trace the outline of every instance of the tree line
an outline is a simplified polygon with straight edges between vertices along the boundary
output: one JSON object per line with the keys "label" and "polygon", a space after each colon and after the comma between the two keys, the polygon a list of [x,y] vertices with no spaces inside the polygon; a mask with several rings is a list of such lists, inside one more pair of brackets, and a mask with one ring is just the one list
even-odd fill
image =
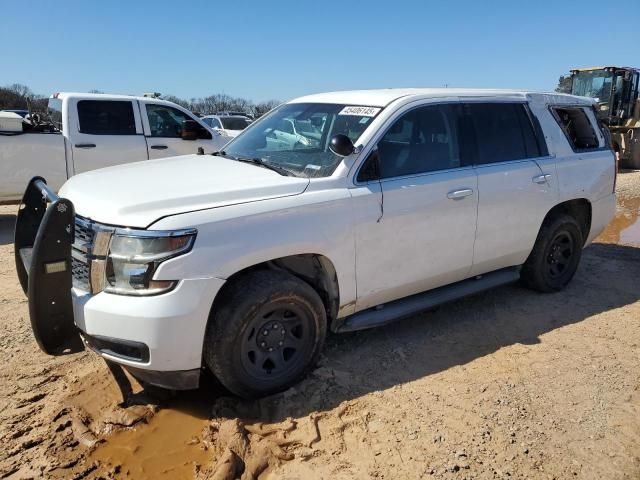
{"label": "tree line", "polygon": [[[197,113],[204,115],[227,111],[237,111],[252,114],[256,119],[282,102],[275,100],[271,100],[255,103],[249,100],[224,94],[215,94],[206,97],[185,99],[172,95],[160,95],[159,98],[173,102]],[[0,109],[25,109],[30,108],[35,111],[42,111],[46,108],[48,97],[36,94],[27,86],[20,84],[13,84],[0,88]],[[93,90],[89,93],[104,93],[97,90]]]}

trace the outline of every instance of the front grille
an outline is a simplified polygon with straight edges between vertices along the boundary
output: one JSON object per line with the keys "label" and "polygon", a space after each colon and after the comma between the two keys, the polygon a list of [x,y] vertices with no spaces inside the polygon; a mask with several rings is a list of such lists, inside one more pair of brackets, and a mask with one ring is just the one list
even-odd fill
{"label": "front grille", "polygon": [[90,221],[76,215],[74,234],[74,242],[72,246],[72,283],[74,287],[86,291],[90,291],[90,260],[95,232]]}
{"label": "front grille", "polygon": [[90,291],[89,282],[89,266],[87,262],[76,258],[72,256],[72,283],[74,287],[86,291]]}
{"label": "front grille", "polygon": [[81,217],[76,216],[75,228],[74,247],[75,248],[82,250],[86,252],[86,245],[92,245],[95,234],[95,231],[93,230],[92,223]]}

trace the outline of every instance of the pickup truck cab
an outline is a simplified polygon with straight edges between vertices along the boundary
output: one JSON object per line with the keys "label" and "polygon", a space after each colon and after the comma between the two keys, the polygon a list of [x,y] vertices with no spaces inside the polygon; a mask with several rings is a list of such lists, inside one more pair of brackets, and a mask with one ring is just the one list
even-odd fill
{"label": "pickup truck cab", "polygon": [[[44,351],[55,355],[79,342],[146,382],[172,388],[196,388],[202,368],[209,368],[230,391],[247,398],[285,389],[306,373],[318,357],[327,331],[342,332],[375,327],[486,289],[518,280],[540,293],[563,289],[575,274],[583,250],[605,227],[615,212],[615,158],[605,132],[600,129],[590,99],[565,95],[493,90],[431,89],[389,89],[318,94],[295,99],[274,109],[212,156],[185,156],[119,166],[74,176],[55,196],[42,178],[35,178],[28,186],[18,218],[15,244],[18,273],[29,300],[32,326],[37,340]],[[275,134],[290,123],[312,125],[307,141]]]}
{"label": "pickup truck cab", "polygon": [[214,131],[189,111],[173,103],[155,98],[99,94],[71,93],[58,93],[51,96],[48,103],[48,114],[52,124],[45,128],[29,128],[18,134],[14,132],[3,134],[0,130],[0,201],[18,201],[29,180],[36,174],[46,177],[50,187],[55,191],[69,178],[76,174],[113,165],[163,157],[197,153],[200,147],[206,154],[219,150],[232,137]]}

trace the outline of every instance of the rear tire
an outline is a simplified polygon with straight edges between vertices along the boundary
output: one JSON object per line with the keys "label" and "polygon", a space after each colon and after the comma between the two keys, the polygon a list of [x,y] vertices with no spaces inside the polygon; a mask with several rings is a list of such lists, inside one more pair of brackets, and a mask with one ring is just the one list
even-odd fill
{"label": "rear tire", "polygon": [[285,271],[261,270],[246,274],[226,287],[210,318],[205,338],[204,359],[207,366],[229,391],[241,397],[248,398],[258,397],[284,390],[302,378],[316,362],[322,348],[326,334],[326,312],[321,299],[314,289],[304,281]]}
{"label": "rear tire", "polygon": [[541,228],[532,251],[524,265],[521,274],[521,279],[525,285],[537,291],[547,293],[561,290],[571,281],[579,264],[584,243],[582,232],[578,223],[571,215],[561,214],[545,220]]}

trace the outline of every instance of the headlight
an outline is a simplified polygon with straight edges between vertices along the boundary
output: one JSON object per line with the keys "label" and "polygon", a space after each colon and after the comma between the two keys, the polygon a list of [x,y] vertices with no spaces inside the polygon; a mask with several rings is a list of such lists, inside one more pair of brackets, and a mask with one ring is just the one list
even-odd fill
{"label": "headlight", "polygon": [[105,292],[125,295],[154,295],[166,292],[174,288],[178,281],[164,280],[153,280],[153,276],[159,264],[168,259],[187,253],[191,248],[195,239],[196,230],[176,232],[155,232],[149,231],[142,235],[137,232],[129,234],[125,231],[116,231],[111,240],[106,268],[106,277]]}

